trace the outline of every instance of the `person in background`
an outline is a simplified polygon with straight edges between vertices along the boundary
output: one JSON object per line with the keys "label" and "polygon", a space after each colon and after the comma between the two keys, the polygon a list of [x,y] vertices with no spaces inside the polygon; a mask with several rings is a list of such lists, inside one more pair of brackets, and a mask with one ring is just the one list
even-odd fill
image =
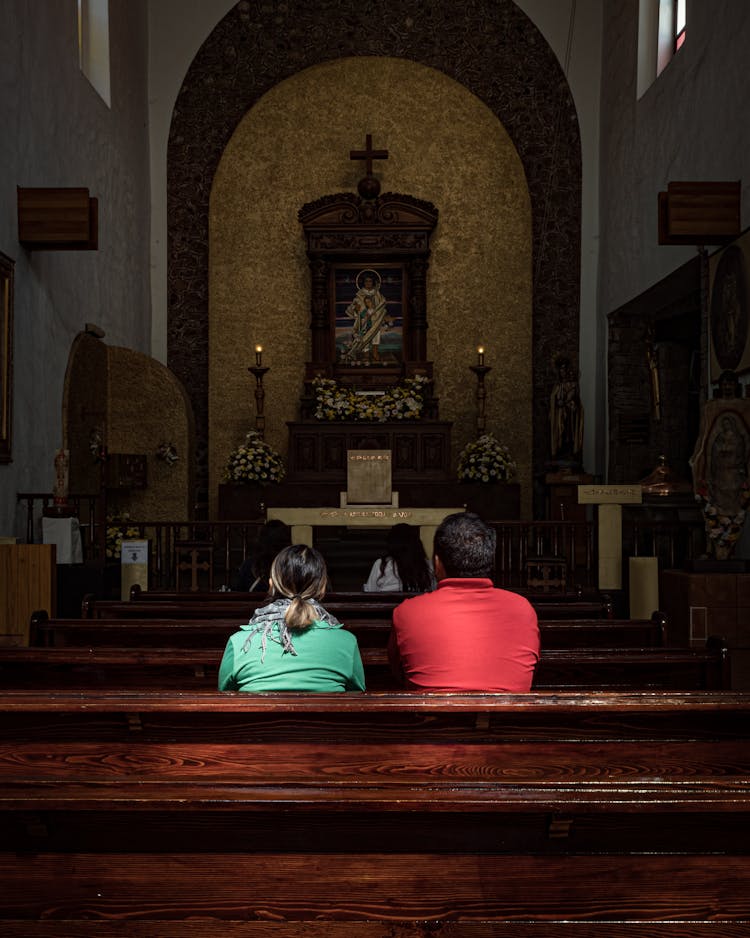
{"label": "person in background", "polygon": [[291,530],[287,524],[280,520],[273,519],[266,522],[261,529],[253,552],[243,563],[239,568],[233,588],[239,591],[267,591],[269,587],[269,575],[272,562],[280,550],[291,544]]}
{"label": "person in background", "polygon": [[287,691],[318,692],[364,691],[365,685],[364,672],[356,637],[320,605],[328,583],[325,561],[318,551],[305,545],[294,545],[282,549],[272,562],[270,574],[270,603],[256,610],[250,622],[229,638],[219,669],[218,689],[224,691],[237,690],[247,692]]}
{"label": "person in background", "polygon": [[439,584],[435,591],[404,600],[394,611],[388,653],[392,669],[413,689],[424,690],[436,689],[457,691],[526,692],[530,690],[540,648],[537,616],[530,603],[518,594],[493,587],[492,579],[495,563],[496,536],[494,530],[475,514],[462,512],[447,516],[436,531],[434,546],[434,567]]}
{"label": "person in background", "polygon": [[386,554],[374,562],[367,581],[362,588],[366,592],[425,592],[435,588],[436,582],[432,566],[427,557],[419,535],[419,529],[404,523],[400,523],[393,526],[388,533],[386,543]]}

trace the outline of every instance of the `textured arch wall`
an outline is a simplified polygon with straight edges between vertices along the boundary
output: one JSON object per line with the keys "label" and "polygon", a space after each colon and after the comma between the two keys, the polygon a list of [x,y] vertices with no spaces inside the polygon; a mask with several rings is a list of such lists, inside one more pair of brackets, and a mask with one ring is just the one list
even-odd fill
{"label": "textured arch wall", "polygon": [[168,149],[168,363],[189,390],[196,418],[199,498],[208,499],[208,240],[209,198],[214,174],[229,139],[246,112],[274,85],[300,70],[330,59],[364,55],[406,58],[445,72],[482,100],[506,128],[523,164],[531,199],[533,314],[532,357],[533,381],[533,471],[542,471],[548,445],[547,403],[552,381],[552,353],[563,350],[575,363],[578,357],[581,167],[578,124],[570,91],[554,54],[536,28],[511,0],[477,0],[469,6],[438,0],[419,8],[402,0],[383,0],[374,16],[372,6],[345,0],[258,2],[241,0],[213,30],[191,64],[175,106]]}
{"label": "textured arch wall", "polygon": [[440,399],[440,418],[453,421],[453,466],[460,450],[476,434],[475,380],[468,367],[476,362],[476,346],[484,344],[493,372],[488,376],[487,427],[502,440],[511,443],[529,516],[531,485],[531,216],[528,190],[521,162],[505,130],[485,104],[445,74],[407,60],[384,57],[350,57],[311,67],[276,85],[243,118],[225,150],[214,178],[210,206],[209,371],[209,500],[212,507],[227,456],[253,424],[252,380],[247,371],[257,341],[265,347],[266,439],[284,455],[288,440],[286,421],[297,420],[305,361],[310,360],[310,278],[303,233],[296,216],[301,206],[331,192],[353,191],[364,167],[349,160],[349,145],[359,146],[364,114],[376,142],[387,143],[390,158],[377,166],[385,190],[405,192],[437,205],[441,216],[431,242],[432,253],[427,283],[427,357],[435,362],[435,390]]}

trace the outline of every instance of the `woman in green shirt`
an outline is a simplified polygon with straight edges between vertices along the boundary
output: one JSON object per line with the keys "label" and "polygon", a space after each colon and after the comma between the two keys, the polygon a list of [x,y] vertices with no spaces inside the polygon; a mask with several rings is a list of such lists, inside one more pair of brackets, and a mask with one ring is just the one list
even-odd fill
{"label": "woman in green shirt", "polygon": [[321,692],[365,691],[364,673],[356,638],[319,604],[328,585],[325,561],[318,551],[303,545],[293,545],[282,550],[273,561],[270,574],[270,603],[257,610],[249,623],[229,638],[219,670],[218,688],[223,691],[236,690],[248,692],[288,691]]}

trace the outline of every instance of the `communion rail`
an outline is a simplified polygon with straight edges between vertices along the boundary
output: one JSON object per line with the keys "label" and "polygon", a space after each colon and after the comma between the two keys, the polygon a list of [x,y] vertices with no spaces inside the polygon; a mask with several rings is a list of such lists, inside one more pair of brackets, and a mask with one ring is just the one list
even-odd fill
{"label": "communion rail", "polygon": [[[242,521],[106,521],[102,512],[102,500],[96,497],[71,495],[69,500],[80,522],[84,557],[87,562],[116,563],[118,556],[109,556],[120,532],[136,532],[129,535],[149,540],[150,586],[155,589],[177,589],[178,548],[181,542],[195,542],[205,545],[211,558],[213,588],[229,587],[234,573],[252,551],[262,520]],[[596,587],[597,567],[595,524],[588,522],[556,521],[518,521],[490,520],[498,535],[496,583],[504,587],[521,588],[527,586],[530,564],[540,558],[558,562],[558,570],[564,568],[564,579],[568,588],[584,589]],[[663,568],[676,568],[700,552],[702,531],[688,523],[641,522],[623,527],[625,544],[632,544],[631,554],[657,555]],[[43,509],[53,503],[52,493],[18,493],[17,500],[25,514],[25,539],[28,544],[41,540],[39,520]]]}

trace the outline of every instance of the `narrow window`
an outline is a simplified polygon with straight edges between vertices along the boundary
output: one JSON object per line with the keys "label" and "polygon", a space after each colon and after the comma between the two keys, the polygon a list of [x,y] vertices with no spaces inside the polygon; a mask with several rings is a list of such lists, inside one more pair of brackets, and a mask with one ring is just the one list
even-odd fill
{"label": "narrow window", "polygon": [[686,0],[677,0],[676,9],[675,36],[674,45],[675,51],[679,50],[685,41],[686,31]]}
{"label": "narrow window", "polygon": [[669,63],[677,52],[684,44],[686,36],[686,0],[639,0],[638,42],[637,91],[639,99]]}
{"label": "narrow window", "polygon": [[668,65],[677,50],[681,48],[684,43],[686,35],[686,0],[659,0],[658,54],[657,63],[657,76]]}
{"label": "narrow window", "polygon": [[77,0],[78,12],[78,29],[79,63],[82,72],[107,105],[110,106],[110,59],[109,36],[109,0]]}

